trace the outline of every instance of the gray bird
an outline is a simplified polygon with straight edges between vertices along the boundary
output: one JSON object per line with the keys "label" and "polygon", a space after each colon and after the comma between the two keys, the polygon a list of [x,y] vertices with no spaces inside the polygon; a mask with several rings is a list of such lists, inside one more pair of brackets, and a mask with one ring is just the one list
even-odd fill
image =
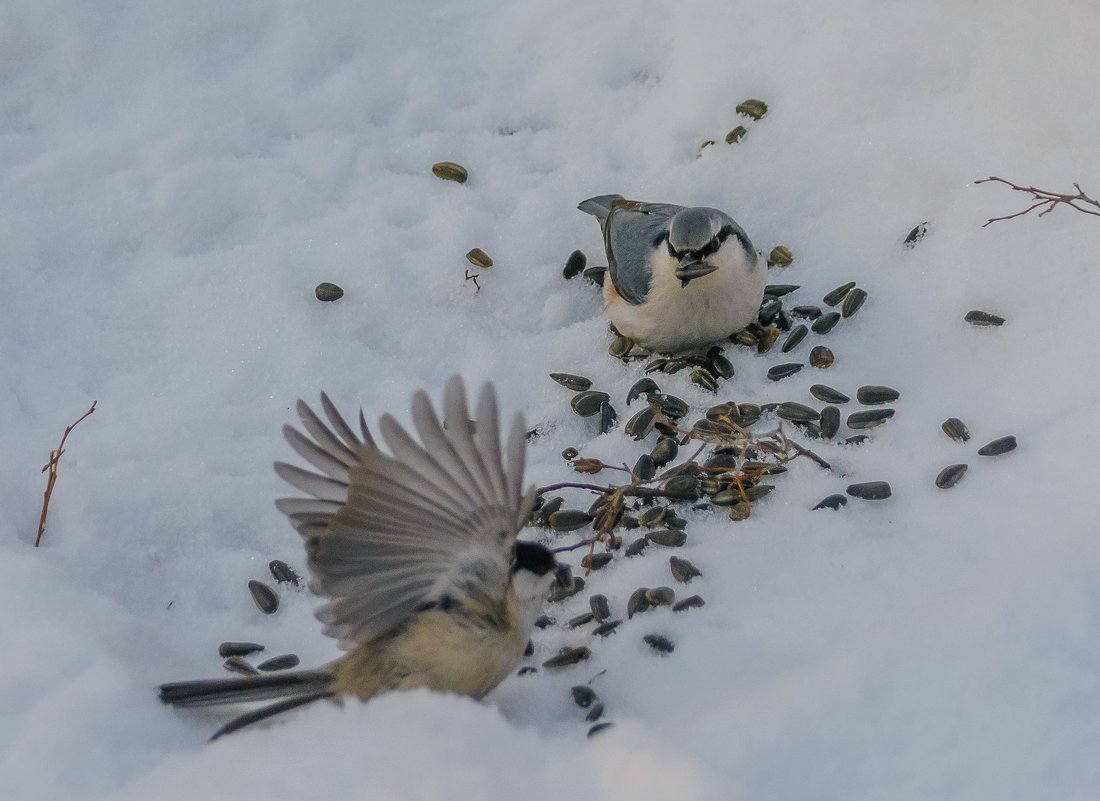
{"label": "gray bird", "polygon": [[287,425],[282,431],[295,451],[320,473],[277,462],[275,472],[310,498],[284,498],[275,503],[305,540],[312,591],[329,599],[316,613],[327,635],[337,638],[346,655],[318,669],[268,676],[172,683],[159,687],[161,701],[180,707],[280,699],[277,703],[238,717],[216,732],[214,738],[275,714],[326,697],[349,695],[365,700],[388,690],[424,687],[482,698],[500,683],[523,656],[533,624],[555,579],[564,581],[568,574],[545,547],[515,539],[529,518],[536,496],[534,490],[524,492],[525,430],[522,415],[515,416],[503,447],[500,440],[497,404],[492,384],[483,386],[477,407],[476,426],[471,424],[463,382],[456,375],[447,382],[444,397],[445,428],[422,390],[412,397],[412,417],[419,443],[388,414],[380,418],[380,431],[393,456],[379,450],[360,411],[360,439],[323,393],[320,398],[328,426],[301,400],[296,408],[307,436]]}
{"label": "gray bird", "polygon": [[592,197],[577,206],[600,221],[609,268],[603,289],[606,311],[620,334],[651,350],[672,354],[701,351],[751,322],[758,312],[766,280],[766,266],[742,228],[724,212],[711,208],[656,204],[627,200],[618,194]]}

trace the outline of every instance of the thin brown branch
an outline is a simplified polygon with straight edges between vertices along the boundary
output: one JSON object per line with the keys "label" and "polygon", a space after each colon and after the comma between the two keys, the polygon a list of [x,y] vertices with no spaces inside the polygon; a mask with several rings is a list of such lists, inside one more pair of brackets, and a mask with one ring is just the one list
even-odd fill
{"label": "thin brown branch", "polygon": [[49,504],[58,474],[58,466],[59,460],[64,451],[64,444],[69,433],[81,422],[96,410],[97,399],[87,412],[65,429],[58,448],[51,452],[49,462],[42,468],[42,472],[49,471],[48,483],[45,491],[43,504],[37,536],[35,542],[35,547],[39,546],[44,533]]}
{"label": "thin brown branch", "polygon": [[[1041,217],[1053,211],[1059,204],[1066,205],[1080,212],[1094,216],[1100,216],[1100,202],[1086,195],[1077,182],[1073,184],[1077,192],[1076,194],[1058,193],[1040,189],[1033,186],[1024,187],[995,176],[985,179],[975,180],[976,184],[991,182],[996,182],[1004,184],[1014,190],[1030,194],[1035,202],[1025,210],[1009,215],[989,219],[982,227],[986,227],[993,222],[1007,220],[1026,215],[1036,209],[1046,206],[1037,216]],[[1097,210],[1092,210],[1078,206],[1078,202],[1094,206]]]}

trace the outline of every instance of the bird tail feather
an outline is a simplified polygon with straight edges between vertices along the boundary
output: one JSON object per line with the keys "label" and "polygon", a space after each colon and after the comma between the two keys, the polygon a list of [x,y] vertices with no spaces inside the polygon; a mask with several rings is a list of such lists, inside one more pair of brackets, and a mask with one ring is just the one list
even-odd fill
{"label": "bird tail feather", "polygon": [[296,699],[306,696],[322,697],[331,694],[332,674],[323,670],[309,670],[278,675],[177,682],[159,686],[159,697],[162,702],[175,706],[186,707],[238,703],[275,699]]}
{"label": "bird tail feather", "polygon": [[596,196],[583,201],[578,205],[578,209],[596,217],[602,226],[609,216],[613,202],[617,200],[622,200],[624,196],[617,194],[610,194],[608,195]]}

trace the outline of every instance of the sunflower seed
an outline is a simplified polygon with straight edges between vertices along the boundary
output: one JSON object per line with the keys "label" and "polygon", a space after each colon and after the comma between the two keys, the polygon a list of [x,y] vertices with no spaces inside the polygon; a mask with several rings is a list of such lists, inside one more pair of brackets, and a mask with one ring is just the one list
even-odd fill
{"label": "sunflower seed", "polygon": [[241,655],[231,656],[224,660],[223,666],[226,670],[247,676],[251,676],[258,675],[259,671],[245,660]]}
{"label": "sunflower seed", "polygon": [[651,527],[660,524],[670,510],[666,507],[659,506],[655,506],[646,510],[639,518],[639,524],[646,527]]}
{"label": "sunflower seed", "polygon": [[1005,318],[993,314],[978,310],[971,310],[965,315],[964,320],[972,325],[981,326],[1000,326],[1005,322]]}
{"label": "sunflower seed", "polygon": [[903,247],[906,249],[912,249],[917,243],[923,239],[927,232],[928,221],[919,224],[910,231],[903,241]]}
{"label": "sunflower seed", "polygon": [[741,501],[730,506],[729,518],[733,521],[741,521],[747,519],[751,513],[751,504],[746,501]]}
{"label": "sunflower seed", "polygon": [[757,99],[749,99],[736,106],[735,111],[740,114],[750,117],[755,120],[759,120],[767,113],[768,107],[765,102]]}
{"label": "sunflower seed", "polygon": [[820,413],[816,410],[803,404],[792,402],[785,402],[780,404],[776,411],[776,415],[782,419],[788,420],[794,422],[806,422],[815,421],[820,418]]}
{"label": "sunflower seed", "polygon": [[571,693],[574,703],[578,706],[584,709],[588,709],[597,699],[597,694],[590,687],[581,685],[582,686],[575,686],[571,688]]}
{"label": "sunflower seed", "polygon": [[779,330],[789,332],[792,328],[793,324],[793,320],[790,314],[785,310],[781,310],[779,314],[777,315],[775,323]]}
{"label": "sunflower seed", "polygon": [[749,427],[759,420],[762,413],[762,409],[759,405],[750,403],[743,403],[737,405],[735,414],[730,414],[730,422],[743,428]]}
{"label": "sunflower seed", "polygon": [[801,324],[791,330],[785,341],[781,347],[781,352],[786,353],[794,349],[806,336],[808,329],[805,324]]}
{"label": "sunflower seed", "polygon": [[564,373],[550,373],[549,377],[562,386],[570,390],[578,392],[583,392],[589,390],[592,385],[592,380],[582,376]]}
{"label": "sunflower seed", "polygon": [[330,282],[321,282],[315,288],[315,295],[318,300],[325,302],[330,302],[335,301],[343,297],[345,291],[339,286]]}
{"label": "sunflower seed", "polygon": [[650,606],[654,606],[671,605],[675,598],[675,592],[672,588],[664,586],[646,590],[646,598]]}
{"label": "sunflower seed", "polygon": [[466,255],[467,260],[476,267],[482,269],[486,269],[492,267],[494,263],[492,258],[487,255],[481,248],[472,248]]}
{"label": "sunflower seed", "polygon": [[684,611],[688,609],[701,607],[705,605],[705,601],[698,595],[693,595],[678,602],[673,605],[672,610],[676,612]]}
{"label": "sunflower seed", "polygon": [[569,629],[574,629],[592,622],[594,616],[590,611],[577,616],[569,620],[565,626]]}
{"label": "sunflower seed", "polygon": [[660,391],[659,387],[653,379],[647,378],[643,378],[635,382],[630,389],[626,398],[626,402],[628,405],[641,396]]}
{"label": "sunflower seed", "polygon": [[548,600],[552,602],[562,601],[580,592],[585,587],[585,582],[583,578],[579,577],[572,577],[572,585],[562,586],[558,584],[553,585],[549,594]]}
{"label": "sunflower seed", "polygon": [[837,510],[842,506],[846,505],[848,501],[846,496],[841,494],[834,494],[826,497],[813,507],[813,510],[828,509]]}
{"label": "sunflower seed", "polygon": [[600,413],[602,405],[608,401],[610,397],[606,392],[588,390],[579,392],[571,401],[571,407],[574,412],[580,416],[587,417]]}
{"label": "sunflower seed", "polygon": [[650,361],[645,368],[645,374],[662,371],[668,360],[667,358],[658,358]]}
{"label": "sunflower seed", "polygon": [[891,488],[888,482],[882,481],[866,482],[848,485],[846,492],[853,497],[867,500],[877,500],[889,498],[891,495]]}
{"label": "sunflower seed", "polygon": [[686,526],[687,521],[684,519],[677,516],[674,510],[670,509],[662,521],[666,527],[682,531]]}
{"label": "sunflower seed", "polygon": [[230,641],[221,643],[219,647],[219,655],[224,658],[234,656],[245,656],[255,652],[264,650],[264,646],[256,643],[248,642],[234,642]]}
{"label": "sunflower seed", "polygon": [[600,622],[607,620],[610,616],[610,611],[609,602],[606,596],[601,594],[591,595],[589,600],[591,610],[595,619]]}
{"label": "sunflower seed", "polygon": [[800,288],[800,285],[779,284],[774,285],[766,285],[764,291],[764,295],[776,298],[784,296],[793,292]]}
{"label": "sunflower seed", "polygon": [[544,502],[542,506],[537,511],[537,521],[539,526],[549,527],[549,517],[553,514],[560,510],[564,502],[563,496],[556,496]]}
{"label": "sunflower seed", "polygon": [[767,262],[769,266],[778,266],[785,267],[790,265],[793,261],[793,255],[789,248],[785,246],[776,246],[770,253]]}
{"label": "sunflower seed", "polygon": [[868,439],[869,439],[869,436],[864,434],[847,437],[844,441],[845,444],[860,445]]}
{"label": "sunflower seed", "polygon": [[604,731],[614,725],[610,722],[604,722],[593,725],[588,731],[587,738],[591,738],[597,734]]}
{"label": "sunflower seed", "polygon": [[774,366],[767,371],[767,379],[774,381],[778,381],[793,375],[798,372],[803,368],[803,364],[793,363],[787,363]]}
{"label": "sunflower seed", "polygon": [[294,654],[287,654],[271,658],[257,665],[257,670],[264,672],[283,670],[293,668],[300,664],[300,660],[298,656]]}
{"label": "sunflower seed", "polygon": [[813,348],[810,353],[809,362],[813,367],[820,368],[829,368],[834,362],[834,356],[832,351],[826,346],[818,345]]}
{"label": "sunflower seed", "polygon": [[821,316],[822,312],[819,306],[811,305],[802,305],[790,308],[790,314],[795,317],[811,319],[812,320]]}
{"label": "sunflower seed", "polygon": [[633,557],[641,554],[649,544],[649,540],[644,537],[637,539],[629,545],[624,552],[627,557]]}
{"label": "sunflower seed", "polygon": [[617,419],[617,414],[609,402],[603,402],[600,407],[600,422],[599,429],[601,433],[606,433],[612,430]]}
{"label": "sunflower seed", "polygon": [[825,334],[832,330],[832,329],[841,318],[840,312],[829,312],[816,319],[812,324],[811,328],[816,333],[821,334]]}
{"label": "sunflower seed", "polygon": [[747,347],[755,347],[758,343],[758,338],[752,333],[746,329],[742,329],[730,335],[730,341]]}
{"label": "sunflower seed", "polygon": [[638,481],[649,481],[655,476],[657,467],[651,455],[647,454],[642,454],[637,461],[632,471],[633,478]]}
{"label": "sunflower seed", "polygon": [[646,611],[651,605],[647,597],[648,588],[639,588],[630,595],[627,604],[627,609],[628,619],[632,618],[635,614]]}
{"label": "sunflower seed", "polygon": [[608,349],[608,353],[615,358],[622,359],[627,355],[633,346],[633,342],[625,336],[617,335]]}
{"label": "sunflower seed", "polygon": [[739,142],[747,132],[747,129],[743,126],[737,126],[727,133],[725,140],[727,144],[733,144]]}
{"label": "sunflower seed", "polygon": [[861,403],[867,405],[874,405],[891,402],[900,398],[900,393],[896,390],[886,386],[868,385],[859,388],[857,391],[857,400]]}
{"label": "sunflower seed", "polygon": [[978,450],[978,454],[984,456],[994,456],[1003,454],[1013,450],[1017,447],[1017,441],[1015,436],[1010,435],[991,441]]}
{"label": "sunflower seed", "polygon": [[711,368],[711,372],[715,375],[727,380],[731,379],[734,375],[734,369],[732,364],[721,352],[711,353],[709,357]]}
{"label": "sunflower seed", "polygon": [[615,631],[622,621],[620,620],[606,621],[593,629],[591,633],[597,636],[606,637]]}
{"label": "sunflower seed", "polygon": [[872,428],[882,424],[894,416],[895,409],[886,408],[856,412],[849,415],[846,421],[848,428],[855,430]]}
{"label": "sunflower seed", "polygon": [[592,516],[585,511],[572,509],[553,511],[547,517],[547,522],[550,528],[559,532],[566,532],[580,529],[586,526],[592,520]]}
{"label": "sunflower seed", "polygon": [[666,374],[673,375],[689,366],[687,360],[682,358],[671,358],[666,361],[663,370]]}
{"label": "sunflower seed", "polygon": [[670,567],[673,577],[678,581],[682,583],[689,583],[695,577],[702,575],[701,571],[693,564],[689,560],[674,556],[670,556]]}
{"label": "sunflower seed", "polygon": [[465,183],[468,178],[468,171],[460,165],[452,162],[440,162],[433,165],[431,169],[433,174],[440,179],[452,181],[459,183]]}
{"label": "sunflower seed", "polygon": [[571,253],[566,262],[562,272],[564,279],[570,279],[584,271],[587,261],[585,254],[581,250],[576,250]]}
{"label": "sunflower seed", "polygon": [[820,421],[821,436],[827,439],[831,439],[838,433],[841,419],[840,409],[833,405],[828,405],[821,410]]}
{"label": "sunflower seed", "polygon": [[690,380],[697,385],[712,392],[717,390],[718,385],[716,379],[707,368],[698,368],[693,370],[690,376]]}
{"label": "sunflower seed", "polygon": [[565,648],[557,655],[547,660],[543,663],[543,667],[548,668],[554,668],[570,666],[586,660],[590,657],[591,651],[586,647],[582,646],[575,648]]}
{"label": "sunflower seed", "polygon": [[604,552],[586,555],[582,560],[581,564],[587,570],[600,570],[613,560],[613,554]]}
{"label": "sunflower seed", "polygon": [[847,403],[850,399],[850,397],[826,385],[820,384],[815,384],[810,387],[809,393],[815,398],[825,403],[840,404]]}
{"label": "sunflower seed", "polygon": [[766,327],[761,329],[759,336],[757,338],[757,353],[762,354],[767,352],[773,347],[779,336],[780,332],[778,328],[772,325]]}
{"label": "sunflower seed", "polygon": [[656,651],[663,654],[667,654],[673,652],[675,645],[670,639],[661,635],[653,634],[643,636],[643,641]]}
{"label": "sunflower seed", "polygon": [[962,421],[957,418],[949,418],[943,422],[941,427],[945,434],[954,440],[961,442],[967,442],[970,438],[970,434],[967,427]]}
{"label": "sunflower seed", "polygon": [[772,324],[782,309],[783,305],[779,299],[766,299],[758,311],[758,319],[761,325],[768,326]]}
{"label": "sunflower seed", "polygon": [[269,562],[269,569],[274,579],[279,583],[289,583],[297,587],[300,583],[300,576],[288,564],[281,560],[276,559]]}
{"label": "sunflower seed", "polygon": [[669,547],[679,547],[685,544],[687,538],[685,531],[674,529],[660,529],[646,533],[646,539],[656,544]]}
{"label": "sunflower seed", "polygon": [[604,283],[607,267],[598,266],[596,267],[590,267],[584,270],[583,273],[584,278],[593,284],[602,287]]}
{"label": "sunflower seed", "polygon": [[860,309],[867,299],[867,292],[861,288],[857,287],[850,291],[843,301],[842,308],[842,317],[847,318],[852,316]]}
{"label": "sunflower seed", "polygon": [[598,701],[589,711],[585,718],[585,722],[593,722],[597,720],[602,716],[604,709],[604,705]]}
{"label": "sunflower seed", "polygon": [[842,302],[847,295],[856,285],[856,281],[851,281],[840,286],[826,294],[822,300],[825,305],[832,307]]}
{"label": "sunflower seed", "polygon": [[945,489],[953,487],[965,474],[968,468],[968,464],[955,464],[944,468],[936,477],[935,483],[938,488]]}
{"label": "sunflower seed", "polygon": [[248,588],[258,608],[265,614],[272,614],[278,609],[279,603],[277,594],[267,585],[259,581],[253,580],[248,582]]}
{"label": "sunflower seed", "polygon": [[661,395],[656,401],[662,413],[666,416],[673,419],[678,419],[687,414],[690,408],[686,402],[676,396],[670,395]]}

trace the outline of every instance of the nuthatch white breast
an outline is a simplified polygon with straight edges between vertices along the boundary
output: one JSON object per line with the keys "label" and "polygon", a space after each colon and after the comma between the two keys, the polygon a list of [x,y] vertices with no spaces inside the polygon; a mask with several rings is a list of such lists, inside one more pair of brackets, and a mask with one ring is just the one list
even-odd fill
{"label": "nuthatch white breast", "polygon": [[603,195],[583,201],[577,208],[596,217],[602,228],[609,269],[602,288],[609,318],[622,335],[651,350],[672,354],[700,351],[744,327],[756,317],[766,281],[766,266],[742,228],[724,212],[711,208],[649,203],[627,200],[620,195]]}
{"label": "nuthatch white breast", "polygon": [[471,423],[463,382],[454,375],[444,389],[445,428],[422,390],[412,397],[412,417],[419,443],[388,414],[380,418],[380,431],[393,456],[378,448],[360,411],[360,436],[343,419],[326,395],[320,395],[327,425],[301,400],[296,408],[308,437],[288,425],[283,430],[289,444],[320,473],[276,462],[276,473],[311,498],[282,498],[275,503],[305,540],[311,590],[329,600],[317,612],[325,633],[338,639],[346,655],[318,669],[277,675],[174,683],[159,687],[161,700],[178,707],[282,699],[278,702],[237,718],[215,733],[214,738],[275,714],[326,697],[350,695],[366,700],[383,691],[424,687],[482,698],[500,683],[523,656],[533,624],[553,582],[566,576],[548,549],[515,539],[529,517],[536,497],[534,491],[523,492],[525,441],[522,415],[515,416],[505,442],[501,444],[496,397],[491,383],[481,390],[475,423]]}

